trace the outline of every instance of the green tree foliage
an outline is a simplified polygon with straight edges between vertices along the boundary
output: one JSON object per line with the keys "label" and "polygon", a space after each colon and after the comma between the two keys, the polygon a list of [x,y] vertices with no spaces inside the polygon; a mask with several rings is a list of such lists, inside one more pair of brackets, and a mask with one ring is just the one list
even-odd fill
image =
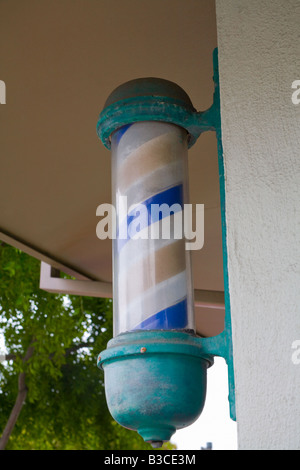
{"label": "green tree foliage", "polygon": [[[107,409],[103,381],[103,373],[97,368],[96,361],[99,352],[106,348],[107,341],[112,337],[112,304],[111,300],[73,296],[62,296],[39,290],[39,277],[40,263],[35,259],[8,245],[1,243],[0,248],[0,329],[3,334],[7,351],[7,360],[0,365],[0,431],[5,430],[12,411],[16,405],[17,397],[21,397],[20,411],[5,449],[97,449],[114,450],[151,449],[137,433],[124,429],[113,420]],[[21,391],[26,398],[23,405]]]}

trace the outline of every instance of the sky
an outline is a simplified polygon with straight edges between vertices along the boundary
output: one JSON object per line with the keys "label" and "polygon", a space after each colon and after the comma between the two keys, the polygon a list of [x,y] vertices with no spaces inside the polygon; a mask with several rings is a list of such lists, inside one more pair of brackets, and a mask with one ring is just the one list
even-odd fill
{"label": "sky", "polygon": [[227,382],[228,378],[227,367],[225,360],[215,356],[213,366],[208,369],[208,379],[206,401],[202,414],[195,423],[188,427],[178,431],[174,435],[171,439],[171,442],[176,444],[178,450],[199,450],[203,447],[206,447],[206,442],[212,442],[212,450],[237,450],[237,424],[230,419],[229,411],[228,392],[228,386]]}

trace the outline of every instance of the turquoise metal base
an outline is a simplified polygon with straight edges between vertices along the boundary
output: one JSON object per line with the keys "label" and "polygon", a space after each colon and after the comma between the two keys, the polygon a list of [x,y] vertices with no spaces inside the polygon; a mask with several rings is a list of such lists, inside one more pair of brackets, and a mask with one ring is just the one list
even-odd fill
{"label": "turquoise metal base", "polygon": [[191,334],[174,331],[140,331],[121,334],[109,342],[106,350],[101,353],[97,365],[104,370],[105,378],[105,388],[108,407],[113,418],[124,427],[137,431],[146,441],[154,444],[169,441],[174,432],[193,423],[201,414],[205,401],[207,368],[213,364],[213,357],[204,351],[201,343],[197,337]]}

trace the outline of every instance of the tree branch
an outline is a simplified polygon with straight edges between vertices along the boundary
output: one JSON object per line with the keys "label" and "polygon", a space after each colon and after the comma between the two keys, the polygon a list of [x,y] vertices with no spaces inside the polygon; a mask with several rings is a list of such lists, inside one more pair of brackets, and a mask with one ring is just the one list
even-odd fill
{"label": "tree branch", "polygon": [[[0,450],[4,450],[11,435],[24,403],[27,396],[28,390],[26,383],[26,372],[20,372],[18,379],[18,394],[15,403],[8,420],[2,435],[0,439]],[[86,342],[82,342],[77,345],[72,346],[65,351],[65,355],[67,356],[71,353],[85,347],[89,347],[93,344]],[[34,350],[33,341],[29,346],[23,359],[23,363],[25,363],[32,357]],[[8,354],[4,356],[6,360],[15,359],[17,356],[14,354]],[[49,359],[53,358],[54,354],[50,354]]]}
{"label": "tree branch", "polygon": [[16,354],[10,353],[12,354],[8,354],[0,355],[0,363],[5,362],[3,361],[15,360],[17,356]]}
{"label": "tree branch", "polygon": [[[17,398],[6,425],[0,440],[0,450],[4,450],[6,446],[10,436],[14,428],[16,422],[19,416],[27,395],[28,390],[26,384],[26,372],[20,372],[18,379],[18,393]],[[26,352],[23,362],[25,363],[28,359],[32,357],[34,350],[34,348],[31,343]]]}

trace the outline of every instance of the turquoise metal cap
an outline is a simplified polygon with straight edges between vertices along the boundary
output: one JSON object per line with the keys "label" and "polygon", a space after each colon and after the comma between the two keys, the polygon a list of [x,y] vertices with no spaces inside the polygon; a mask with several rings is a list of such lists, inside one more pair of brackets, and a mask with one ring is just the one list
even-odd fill
{"label": "turquoise metal cap", "polygon": [[201,133],[207,130],[214,130],[214,116],[209,112],[197,112],[193,106],[188,94],[177,84],[168,80],[151,77],[147,77],[129,81],[116,88],[109,96],[99,117],[97,125],[97,134],[106,148],[110,149],[112,133],[125,125],[131,124],[135,122],[146,121],[161,121],[175,124],[185,129],[188,134],[188,146],[190,147],[194,144]]}
{"label": "turquoise metal cap", "polygon": [[173,82],[165,79],[150,77],[142,78],[131,80],[119,86],[110,94],[105,103],[104,108],[105,108],[117,102],[132,98],[139,97],[137,96],[166,97],[172,99],[185,106],[191,108],[192,111],[195,111],[191,101],[188,95],[180,86]]}

